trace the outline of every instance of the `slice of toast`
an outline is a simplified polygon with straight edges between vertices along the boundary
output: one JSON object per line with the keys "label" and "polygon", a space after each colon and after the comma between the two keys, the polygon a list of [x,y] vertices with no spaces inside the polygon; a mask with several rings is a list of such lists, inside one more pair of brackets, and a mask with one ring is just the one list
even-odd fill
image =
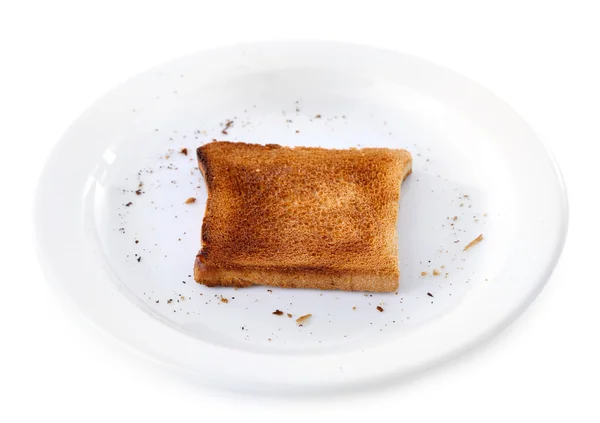
{"label": "slice of toast", "polygon": [[337,150],[302,147],[291,148],[270,144],[266,146],[222,141],[209,143],[197,149],[199,164],[207,185],[208,197],[202,228],[202,247],[196,258],[194,272],[195,281],[208,286],[227,286],[244,287],[256,284],[292,288],[336,289],[358,291],[388,292],[397,290],[399,277],[396,226],[401,182],[412,170],[412,158],[408,151],[380,148]]}

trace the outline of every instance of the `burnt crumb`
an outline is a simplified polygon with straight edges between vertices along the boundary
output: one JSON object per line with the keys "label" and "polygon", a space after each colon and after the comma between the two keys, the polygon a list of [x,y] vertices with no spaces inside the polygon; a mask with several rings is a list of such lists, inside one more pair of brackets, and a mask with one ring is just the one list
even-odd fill
{"label": "burnt crumb", "polygon": [[159,302],[159,300],[154,301],[158,304]]}
{"label": "burnt crumb", "polygon": [[354,306],[353,305],[352,310],[356,310],[356,306]]}
{"label": "burnt crumb", "polygon": [[184,149],[183,147],[180,151],[180,153],[186,156],[188,155],[188,149],[184,147]]}
{"label": "burnt crumb", "polygon": [[227,130],[232,126],[234,122],[231,120],[227,120],[224,125],[225,125],[221,132],[222,134],[227,135],[228,133],[228,131]]}
{"label": "burnt crumb", "polygon": [[381,306],[377,306],[376,308],[379,312],[383,312],[384,310]]}
{"label": "burnt crumb", "polygon": [[481,233],[480,235],[468,244],[467,245],[463,250],[463,251],[467,251],[468,250],[472,247],[476,245],[483,240],[483,236]]}
{"label": "burnt crumb", "polygon": [[139,240],[135,240],[135,244],[138,244],[139,242]]}
{"label": "burnt crumb", "polygon": [[129,203],[125,204],[125,207],[129,207],[134,203],[131,202],[127,202]]}
{"label": "burnt crumb", "polygon": [[267,289],[267,292],[272,293],[272,290],[271,289]]}
{"label": "burnt crumb", "polygon": [[140,195],[142,194],[142,190],[140,189],[136,190],[135,193],[136,195]]}
{"label": "burnt crumb", "polygon": [[307,314],[302,316],[295,320],[298,326],[303,326],[303,324],[313,315],[311,314]]}
{"label": "burnt crumb", "polygon": [[185,200],[185,204],[191,204],[196,202],[196,198],[194,197],[190,197]]}
{"label": "burnt crumb", "polygon": [[137,259],[138,262],[141,262],[142,257],[140,255]]}
{"label": "burnt crumb", "polygon": [[435,297],[429,292],[426,294],[430,297]]}
{"label": "burnt crumb", "polygon": [[280,316],[284,314],[283,312],[279,310],[275,310],[272,314],[279,316]]}
{"label": "burnt crumb", "polygon": [[291,313],[287,313],[287,317],[290,318],[292,318],[293,317]]}
{"label": "burnt crumb", "polygon": [[171,299],[167,300],[167,304],[171,304],[173,301],[174,300]]}
{"label": "burnt crumb", "polygon": [[298,130],[295,131],[296,135],[297,134],[301,132]]}

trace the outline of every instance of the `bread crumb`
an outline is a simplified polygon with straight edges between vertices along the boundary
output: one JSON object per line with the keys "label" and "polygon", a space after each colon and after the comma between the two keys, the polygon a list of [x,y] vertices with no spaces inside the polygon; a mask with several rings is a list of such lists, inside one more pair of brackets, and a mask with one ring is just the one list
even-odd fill
{"label": "bread crumb", "polygon": [[481,233],[480,235],[468,244],[463,250],[463,251],[467,251],[468,250],[472,247],[476,245],[483,240],[483,236]]}
{"label": "bread crumb", "polygon": [[384,310],[381,306],[377,306],[376,308],[379,312],[383,312]]}
{"label": "bread crumb", "polygon": [[196,202],[196,198],[194,197],[189,197],[189,198],[185,200],[185,204],[191,204]]}
{"label": "bread crumb", "polygon": [[455,221],[458,219],[457,215],[456,217],[455,215],[452,220]]}
{"label": "bread crumb", "polygon": [[271,338],[268,338],[268,341],[271,341]]}
{"label": "bread crumb", "polygon": [[297,325],[301,326],[313,315],[311,314],[307,314],[302,316],[297,319],[296,320]]}
{"label": "bread crumb", "polygon": [[438,276],[440,275],[440,271],[437,269],[433,269],[433,272],[432,272],[434,276]]}
{"label": "bread crumb", "polygon": [[183,302],[185,300],[185,296],[181,295],[180,298]]}
{"label": "bread crumb", "polygon": [[320,119],[322,117],[321,114],[317,114],[315,117],[316,119]]}
{"label": "bread crumb", "polygon": [[279,310],[275,310],[272,314],[279,316],[280,316],[284,314],[283,312]]}
{"label": "bread crumb", "polygon": [[424,271],[422,271],[421,274],[421,276],[427,276],[428,272]]}
{"label": "bread crumb", "polygon": [[223,297],[221,297],[220,301],[223,303],[228,303],[229,301],[227,298]]}
{"label": "bread crumb", "polygon": [[228,134],[227,130],[232,126],[234,122],[231,120],[227,120],[225,123],[225,125],[221,132],[222,134],[226,135]]}
{"label": "bread crumb", "polygon": [[180,151],[180,153],[187,156],[188,154],[188,149],[184,147],[184,149],[183,147]]}
{"label": "bread crumb", "polygon": [[288,313],[287,312],[287,317],[290,318],[292,318],[292,314]]}
{"label": "bread crumb", "polygon": [[354,306],[353,305],[352,310],[356,310],[356,306]]}

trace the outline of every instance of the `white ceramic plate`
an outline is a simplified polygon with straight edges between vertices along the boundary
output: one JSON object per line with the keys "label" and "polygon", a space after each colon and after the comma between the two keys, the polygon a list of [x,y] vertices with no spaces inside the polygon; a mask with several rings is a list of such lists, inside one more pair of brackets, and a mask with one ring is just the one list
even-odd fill
{"label": "white ceramic plate", "polygon": [[[200,383],[247,391],[316,392],[383,383],[448,359],[486,339],[517,317],[543,287],[559,257],[568,224],[565,191],[555,163],[527,124],[506,104],[472,81],[423,60],[393,52],[345,44],[321,43],[261,43],[225,48],[184,57],[137,76],[100,99],[71,126],[48,160],[38,188],[35,218],[39,259],[48,278],[90,321],[127,344],[182,371]],[[406,148],[414,155],[414,172],[404,183],[398,220],[401,279],[399,293],[371,294],[308,290],[205,288],[191,278],[207,193],[195,161],[195,148],[215,138],[250,142],[342,148],[370,146]],[[313,316],[302,328],[295,324],[295,318],[310,312]],[[463,248],[481,233],[485,240],[464,253]],[[271,314],[276,309],[292,314],[293,318]],[[196,204],[183,204],[188,197],[197,197]],[[189,156],[178,152],[186,146]],[[223,133],[228,120],[234,123]]]}

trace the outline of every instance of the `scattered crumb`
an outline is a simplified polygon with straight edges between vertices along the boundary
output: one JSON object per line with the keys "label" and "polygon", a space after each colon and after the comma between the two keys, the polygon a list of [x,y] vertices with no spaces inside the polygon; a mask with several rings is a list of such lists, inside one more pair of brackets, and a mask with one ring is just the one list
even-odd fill
{"label": "scattered crumb", "polygon": [[174,300],[171,299],[167,300],[167,304],[171,304],[173,301]]}
{"label": "scattered crumb", "polygon": [[126,207],[130,207],[133,203],[131,202],[127,202],[129,203],[125,204]]}
{"label": "scattered crumb", "polygon": [[455,215],[452,220],[455,221],[458,219],[457,215],[456,217]]}
{"label": "scattered crumb", "polygon": [[302,326],[304,322],[305,322],[313,315],[311,314],[307,314],[302,316],[297,319],[296,320],[297,325]]}
{"label": "scattered crumb", "polygon": [[139,240],[135,240],[135,244],[138,244],[139,242]]}
{"label": "scattered crumb", "polygon": [[467,251],[468,250],[472,247],[476,245],[483,240],[483,236],[481,233],[480,235],[468,244],[463,250],[463,251]]}
{"label": "scattered crumb", "polygon": [[354,306],[353,305],[352,310],[356,310],[356,306]]}
{"label": "scattered crumb", "polygon": [[430,297],[433,297],[433,295],[429,292],[426,294]]}
{"label": "scattered crumb", "polygon": [[320,119],[322,117],[321,114],[317,114],[315,117],[316,119]]}
{"label": "scattered crumb", "polygon": [[462,196],[465,198],[469,198],[469,195],[465,194]]}
{"label": "scattered crumb", "polygon": [[427,276],[428,272],[424,271],[422,273],[421,271],[421,276]]}
{"label": "scattered crumb", "polygon": [[267,292],[272,293],[272,290],[271,289],[267,289]]}
{"label": "scattered crumb", "polygon": [[288,313],[287,312],[287,317],[290,318],[292,318],[292,314]]}
{"label": "scattered crumb", "polygon": [[462,203],[458,206],[461,207],[465,206],[464,205],[464,203]]}
{"label": "scattered crumb", "polygon": [[432,272],[434,276],[438,276],[440,275],[440,271],[437,269],[433,269],[433,272]]}
{"label": "scattered crumb", "polygon": [[185,200],[185,204],[191,204],[196,202],[196,198],[194,197],[189,197],[189,198]]}
{"label": "scattered crumb", "polygon": [[225,123],[225,125],[221,132],[222,132],[222,134],[226,135],[228,134],[227,130],[232,126],[234,122],[231,120],[227,120]]}
{"label": "scattered crumb", "polygon": [[271,341],[271,338],[268,338],[268,341]]}
{"label": "scattered crumb", "polygon": [[186,298],[182,295],[181,294],[180,298],[183,302],[185,299]]}
{"label": "scattered crumb", "polygon": [[140,255],[137,259],[138,262],[141,262],[142,257]]}
{"label": "scattered crumb", "polygon": [[184,147],[184,149],[183,147],[180,151],[180,153],[187,156],[188,154],[188,149]]}
{"label": "scattered crumb", "polygon": [[297,133],[297,134],[301,132],[298,130],[296,130],[295,133]]}
{"label": "scattered crumb", "polygon": [[377,306],[376,308],[379,312],[383,312],[384,310],[381,306]]}
{"label": "scattered crumb", "polygon": [[136,195],[140,195],[142,194],[142,190],[140,189],[136,190],[135,193]]}
{"label": "scattered crumb", "polygon": [[228,303],[229,301],[227,298],[223,297],[221,297],[220,301],[223,303]]}
{"label": "scattered crumb", "polygon": [[272,314],[279,316],[280,316],[284,314],[283,312],[279,310],[275,310]]}
{"label": "scattered crumb", "polygon": [[444,269],[445,267],[445,265],[442,265],[441,268]]}

